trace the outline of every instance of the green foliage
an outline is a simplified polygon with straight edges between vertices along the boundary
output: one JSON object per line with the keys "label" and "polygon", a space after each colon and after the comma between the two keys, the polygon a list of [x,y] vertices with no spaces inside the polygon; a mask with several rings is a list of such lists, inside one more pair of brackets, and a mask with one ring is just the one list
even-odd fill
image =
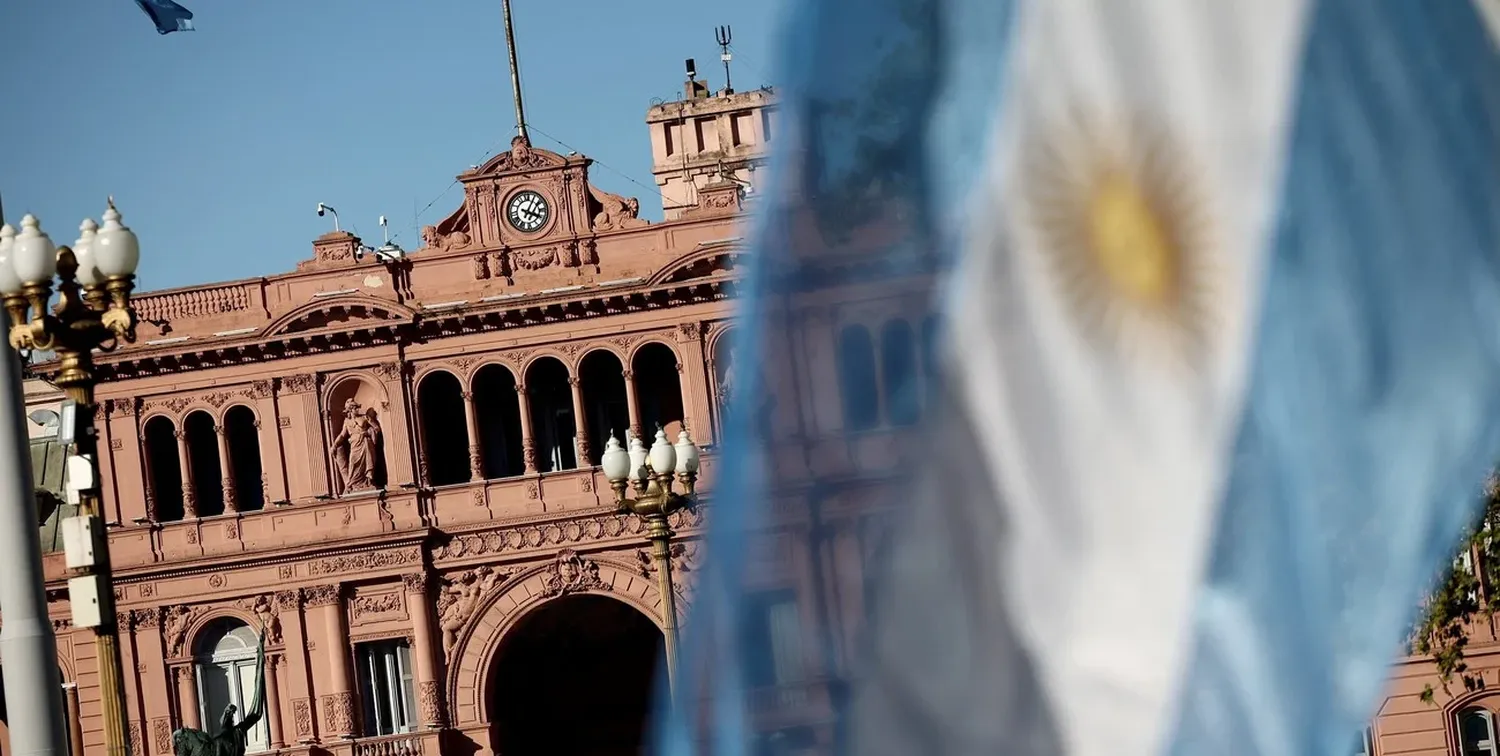
{"label": "green foliage", "polygon": [[[1500,592],[1494,580],[1500,573],[1500,512],[1500,481],[1493,473],[1485,487],[1485,504],[1483,514],[1466,532],[1452,565],[1446,570],[1425,602],[1410,637],[1410,654],[1429,657],[1437,667],[1441,689],[1452,696],[1455,680],[1467,692],[1483,687],[1482,679],[1469,671],[1465,658],[1469,627],[1477,620],[1489,620],[1500,606]],[[1434,705],[1436,690],[1429,684],[1420,695],[1423,701]]]}

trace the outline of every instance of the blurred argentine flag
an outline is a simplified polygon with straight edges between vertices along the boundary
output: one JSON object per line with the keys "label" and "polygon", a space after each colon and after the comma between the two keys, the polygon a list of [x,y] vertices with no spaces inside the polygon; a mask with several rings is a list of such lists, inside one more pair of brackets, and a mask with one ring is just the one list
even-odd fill
{"label": "blurred argentine flag", "polygon": [[[789,26],[774,186],[764,187],[735,345],[736,391],[726,428],[705,573],[700,575],[667,753],[741,754],[1344,754],[1367,718],[1422,592],[1475,511],[1484,474],[1500,457],[1500,64],[1484,12],[1471,0],[825,0],[798,6]],[[772,588],[785,583],[794,609],[777,615]]]}

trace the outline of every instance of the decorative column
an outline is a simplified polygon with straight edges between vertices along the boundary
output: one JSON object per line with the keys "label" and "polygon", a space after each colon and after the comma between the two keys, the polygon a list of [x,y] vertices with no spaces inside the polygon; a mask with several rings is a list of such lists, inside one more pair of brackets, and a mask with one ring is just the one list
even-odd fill
{"label": "decorative column", "polygon": [[526,386],[518,383],[516,387],[520,420],[525,474],[533,474],[537,472],[535,441],[534,440],[529,396]]}
{"label": "decorative column", "polygon": [[266,656],[265,689],[264,708],[270,739],[270,746],[273,751],[286,746],[282,726],[282,714],[278,674],[282,659],[281,654],[271,654]]}
{"label": "decorative column", "polygon": [[254,406],[257,420],[257,437],[262,465],[261,484],[263,492],[263,506],[268,509],[276,502],[289,500],[289,489],[286,476],[284,445],[280,420],[280,412],[275,394],[273,380],[253,381],[250,396],[256,401]]}
{"label": "decorative column", "polygon": [[238,512],[234,471],[228,447],[227,430],[223,425],[215,424],[214,428],[221,474],[224,506],[226,513],[234,513]]}
{"label": "decorative column", "polygon": [[81,709],[79,699],[77,682],[64,683],[65,703],[65,716],[68,720],[70,749],[71,756],[83,756],[85,752],[81,722]]}
{"label": "decorative column", "polygon": [[446,717],[442,702],[442,683],[439,673],[438,649],[432,618],[432,609],[428,599],[429,579],[425,572],[403,575],[406,605],[412,622],[413,638],[413,652],[419,712],[422,724],[431,729],[438,729],[446,725]]}
{"label": "decorative column", "polygon": [[683,406],[685,427],[691,431],[699,443],[714,443],[717,439],[714,424],[710,420],[713,412],[714,372],[713,360],[706,354],[703,338],[703,329],[698,322],[679,324],[676,337],[679,357],[680,390]]}
{"label": "decorative column", "polygon": [[470,481],[481,481],[485,479],[483,464],[482,448],[479,433],[479,427],[473,392],[465,390],[461,395],[463,399],[469,444],[469,458],[471,473]]}
{"label": "decorative column", "polygon": [[325,734],[337,737],[352,737],[355,733],[355,702],[351,687],[349,644],[341,598],[341,585],[325,585],[306,590],[305,604],[322,614],[325,631],[323,645],[329,664],[328,693],[321,697],[320,706],[323,716],[323,730]]}
{"label": "decorative column", "polygon": [[181,480],[182,484],[182,496],[185,518],[194,518],[198,516],[196,504],[195,484],[186,441],[186,433],[184,429],[178,428],[173,432],[177,442]]}
{"label": "decorative column", "polygon": [[429,456],[427,445],[426,430],[420,416],[416,415],[412,428],[416,444],[416,473],[418,485],[423,488],[430,487],[430,468],[428,462]]}
{"label": "decorative column", "polygon": [[577,442],[578,468],[587,468],[591,466],[589,430],[588,418],[585,410],[582,391],[582,379],[573,375],[569,380],[572,396],[575,431]]}
{"label": "decorative column", "polygon": [[303,609],[304,593],[299,589],[294,588],[276,593],[276,602],[285,651],[282,658],[285,679],[281,688],[290,705],[282,709],[290,713],[285,722],[291,731],[290,739],[301,744],[311,743],[316,737],[314,710],[314,685],[308,646],[315,634],[310,628],[311,617]]}
{"label": "decorative column", "polygon": [[160,522],[154,494],[153,481],[154,474],[151,451],[147,443],[147,436],[143,432],[138,435],[138,444],[141,452],[140,456],[146,517],[153,522]]}
{"label": "decorative column", "polygon": [[173,666],[171,670],[177,692],[178,716],[181,728],[202,729],[194,669],[191,664]]}
{"label": "decorative column", "polygon": [[642,430],[633,371],[627,369],[623,371],[630,429],[635,436],[646,441],[642,434]]}

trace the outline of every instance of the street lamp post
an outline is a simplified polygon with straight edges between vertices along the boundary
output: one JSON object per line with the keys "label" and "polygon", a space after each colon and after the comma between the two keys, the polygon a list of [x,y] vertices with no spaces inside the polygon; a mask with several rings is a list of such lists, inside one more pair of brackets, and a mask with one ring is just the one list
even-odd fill
{"label": "street lamp post", "polygon": [[[695,486],[699,465],[699,452],[686,430],[682,431],[675,446],[668,442],[664,431],[658,430],[652,447],[648,450],[637,436],[630,436],[628,452],[612,434],[601,457],[601,466],[613,489],[619,511],[633,513],[644,520],[658,579],[658,590],[662,597],[664,633],[669,689],[676,693],[678,636],[676,605],[669,543],[674,535],[667,518],[681,509],[694,507],[696,501]],[[681,495],[673,491],[673,474],[685,491]],[[627,487],[634,488],[635,498],[626,498]]]}
{"label": "street lamp post", "polygon": [[[37,349],[55,351],[60,368],[55,383],[76,406],[75,454],[84,464],[69,460],[70,488],[77,489],[81,531],[91,537],[92,554],[69,584],[76,625],[94,627],[107,751],[112,756],[129,756],[124,688],[107,539],[103,533],[97,463],[97,431],[92,427],[95,382],[93,350],[110,351],[121,342],[134,342],[136,318],[129,302],[140,252],[136,236],[123,224],[111,198],[100,228],[91,220],[83,221],[80,239],[71,247],[55,247],[33,215],[23,217],[19,234],[8,226],[0,230],[0,295],[12,322],[8,343],[19,352]],[[86,590],[97,598],[97,613],[81,610],[81,590]],[[56,275],[57,304],[48,310]],[[87,625],[77,621],[84,616],[91,620]]]}

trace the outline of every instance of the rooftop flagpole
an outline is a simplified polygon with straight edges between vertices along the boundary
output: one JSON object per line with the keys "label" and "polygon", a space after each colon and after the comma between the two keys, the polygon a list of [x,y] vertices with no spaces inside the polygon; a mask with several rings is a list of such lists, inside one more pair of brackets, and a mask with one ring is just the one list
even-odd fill
{"label": "rooftop flagpole", "polygon": [[517,135],[523,139],[529,144],[529,136],[527,131],[514,35],[510,0],[502,0],[504,17],[505,35],[509,59],[509,65],[517,127]]}

